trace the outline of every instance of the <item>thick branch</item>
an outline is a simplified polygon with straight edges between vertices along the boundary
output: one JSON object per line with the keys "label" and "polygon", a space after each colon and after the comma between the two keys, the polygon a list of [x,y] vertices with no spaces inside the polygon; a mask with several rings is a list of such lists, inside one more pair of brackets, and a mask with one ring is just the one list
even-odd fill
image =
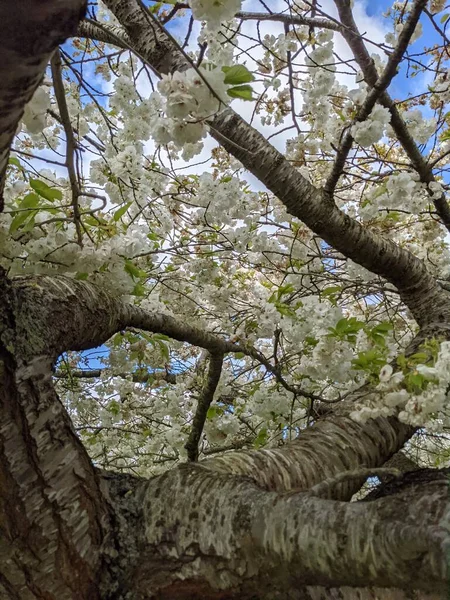
{"label": "thick branch", "polygon": [[56,47],[76,32],[77,26],[86,9],[86,0],[68,0],[64,2],[57,0],[29,0],[25,2],[18,2],[14,0],[3,0],[0,4],[0,20],[1,24],[0,41],[0,177],[0,211],[3,210],[3,191],[10,147],[19,122],[23,114],[26,103],[30,100],[35,90],[40,83],[51,54]]}
{"label": "thick branch", "polygon": [[116,27],[110,25],[106,25],[102,23],[97,23],[89,19],[82,20],[78,26],[77,35],[80,37],[110,44],[123,49],[130,49],[131,41],[125,31]]}
{"label": "thick branch", "polygon": [[[146,568],[146,561],[141,559],[135,575],[136,585],[143,589],[159,587],[160,599],[238,598],[247,600],[256,596],[261,600],[277,598],[302,597],[300,590],[307,585],[339,586],[343,585],[393,587],[444,593],[447,589],[447,548],[450,540],[446,525],[449,515],[447,475],[438,473],[424,485],[399,484],[396,494],[370,502],[356,503],[340,503],[297,493],[281,494],[262,491],[247,479],[218,476],[193,465],[185,465],[151,481],[142,487],[145,528],[141,556],[148,556],[160,566],[159,572]],[[167,500],[182,497],[186,500],[182,505]],[[292,596],[292,590],[297,590],[299,596]]]}
{"label": "thick branch", "polygon": [[[92,284],[60,277],[30,277],[13,280],[13,301],[16,323],[16,336],[12,343],[26,360],[32,361],[35,356],[50,356],[54,361],[65,349],[80,350],[101,345],[115,333],[130,326],[165,335],[206,349],[213,354],[248,352],[245,348],[212,334],[179,322],[171,316],[149,312],[111,296]],[[298,441],[283,448],[255,452],[244,451],[227,454],[204,462],[205,467],[212,471],[251,476],[262,488],[283,490],[306,489],[342,471],[353,470],[362,466],[370,468],[380,466],[399,450],[412,433],[412,429],[394,419],[378,419],[363,426],[351,420],[348,415],[354,408],[353,400],[349,399],[338,404],[329,418],[319,420],[315,426],[302,433]],[[335,498],[349,498],[356,491],[355,482],[349,481],[335,487],[333,493]]]}
{"label": "thick branch", "polygon": [[[212,135],[275,195],[283,202],[290,213],[303,221],[310,229],[343,254],[369,270],[384,277],[398,288],[402,298],[420,324],[445,319],[450,315],[450,304],[447,296],[426,269],[424,263],[389,240],[376,235],[331,204],[326,194],[312,186],[265,138],[228,107],[210,121]],[[143,11],[137,0],[106,0],[106,4],[126,30],[133,44],[133,50],[159,73],[166,73],[185,69],[190,63],[168,32]]]}

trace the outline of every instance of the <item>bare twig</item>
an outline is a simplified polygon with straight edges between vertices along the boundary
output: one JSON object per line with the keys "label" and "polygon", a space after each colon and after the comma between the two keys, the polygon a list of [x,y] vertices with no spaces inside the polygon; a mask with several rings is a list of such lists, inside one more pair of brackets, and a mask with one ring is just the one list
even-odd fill
{"label": "bare twig", "polygon": [[77,146],[66,101],[63,81],[62,76],[62,66],[60,52],[58,48],[53,55],[51,61],[51,67],[54,89],[60,115],[66,138],[66,160],[65,162],[68,172],[72,195],[73,220],[75,225],[77,236],[78,244],[82,246],[82,239],[81,222],[79,204],[79,199],[81,192],[75,159]]}
{"label": "bare twig", "polygon": [[[368,94],[363,104],[358,111],[357,115],[354,122],[362,122],[367,119],[376,103],[397,73],[398,66],[401,61],[416,27],[422,12],[426,4],[426,0],[416,0],[412,6],[407,20],[401,33],[396,47],[390,56],[382,75],[372,82],[372,89]],[[344,167],[346,159],[353,143],[353,137],[349,128],[344,135],[338,149],[332,171],[325,184],[324,188],[326,193],[331,197],[333,193]]]}

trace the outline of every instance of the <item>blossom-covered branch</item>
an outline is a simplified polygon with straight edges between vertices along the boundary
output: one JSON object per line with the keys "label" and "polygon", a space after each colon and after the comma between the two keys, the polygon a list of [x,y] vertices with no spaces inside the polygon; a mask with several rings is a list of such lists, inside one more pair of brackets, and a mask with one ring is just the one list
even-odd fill
{"label": "blossom-covered branch", "polygon": [[[386,278],[398,288],[403,300],[422,326],[450,309],[447,296],[427,270],[422,261],[389,240],[375,234],[338,209],[331,207],[325,194],[312,185],[259,133],[230,108],[226,108],[209,121],[212,134],[230,154],[236,158],[284,203],[289,212],[300,219],[329,244],[365,268]],[[137,0],[133,0],[126,5],[117,0],[107,0],[106,4],[126,30],[138,55],[142,57],[156,70],[165,74],[169,68],[174,71],[178,69],[187,70],[191,65],[169,33],[143,13]]]}
{"label": "blossom-covered branch", "polygon": [[[383,90],[380,96],[380,103],[390,111],[390,123],[400,143],[404,149],[412,165],[419,175],[422,182],[428,184],[430,195],[439,215],[447,229],[450,229],[450,208],[445,194],[440,183],[437,182],[431,166],[424,158],[413,138],[399,110],[387,91]],[[350,47],[367,83],[372,87],[377,86],[378,74],[375,65],[365,46],[353,17],[351,5],[344,0],[334,0],[341,20],[345,27],[341,32]]]}

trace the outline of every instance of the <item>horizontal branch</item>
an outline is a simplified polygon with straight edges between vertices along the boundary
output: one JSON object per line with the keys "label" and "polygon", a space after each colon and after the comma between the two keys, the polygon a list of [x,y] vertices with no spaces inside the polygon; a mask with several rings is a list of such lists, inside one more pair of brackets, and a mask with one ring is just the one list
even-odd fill
{"label": "horizontal branch", "polygon": [[[447,550],[450,539],[446,524],[450,516],[448,497],[448,476],[437,472],[431,480],[415,485],[411,478],[399,481],[397,492],[370,502],[342,503],[299,493],[280,494],[262,491],[248,480],[216,475],[202,469],[200,465],[184,465],[142,486],[144,507],[143,524],[146,534],[142,549],[142,555],[150,554],[161,567],[157,578],[141,559],[135,577],[151,588],[158,586],[160,599],[183,598],[183,582],[191,592],[203,592],[188,597],[215,598],[215,589],[227,590],[227,598],[238,597],[245,600],[256,596],[262,600],[291,597],[286,591],[295,589],[300,597],[305,597],[298,592],[306,585],[339,586],[386,587],[444,593],[447,589]],[[183,497],[183,505],[167,500]],[[220,563],[220,578],[216,573]]]}
{"label": "horizontal branch", "polygon": [[341,27],[339,23],[330,19],[317,17],[308,17],[291,13],[271,13],[249,12],[244,12],[243,11],[236,13],[235,18],[243,20],[268,21],[273,22],[279,22],[284,24],[306,26],[327,29],[336,31],[340,31]]}
{"label": "horizontal branch", "polygon": [[[132,373],[110,373],[110,377],[119,377],[125,379],[129,379],[135,383],[146,383],[149,381],[165,381],[172,384],[176,384],[176,376],[175,374],[160,370],[158,370],[151,372],[144,372],[136,371]],[[87,370],[73,369],[75,370],[60,371],[56,371],[53,376],[57,379],[71,380],[72,379],[98,379],[105,373],[105,369],[85,369]]]}

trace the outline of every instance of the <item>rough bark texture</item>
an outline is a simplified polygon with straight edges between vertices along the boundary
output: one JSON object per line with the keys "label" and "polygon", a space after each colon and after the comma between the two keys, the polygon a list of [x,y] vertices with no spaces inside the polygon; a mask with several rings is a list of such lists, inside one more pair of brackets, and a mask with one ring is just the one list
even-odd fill
{"label": "rough bark texture", "polygon": [[[91,598],[101,598],[102,578],[108,574],[106,563],[110,543],[108,539],[110,524],[109,507],[103,500],[91,461],[75,434],[70,419],[54,391],[51,374],[54,359],[41,342],[33,343],[40,339],[39,320],[23,322],[24,314],[19,310],[15,290],[6,279],[2,278],[0,292],[2,300],[0,312],[0,491],[0,583],[9,598],[26,599],[43,598],[54,599]],[[35,313],[46,312],[37,300],[34,306]],[[26,325],[28,331],[26,341],[19,337]],[[55,327],[63,326],[56,315]]]}
{"label": "rough bark texture", "polygon": [[[237,345],[154,312],[150,314],[111,296],[91,284],[58,277],[24,277],[11,281],[0,271],[0,598],[27,600],[163,600],[312,599],[351,597],[350,586],[403,588],[405,593],[378,592],[399,600],[415,596],[414,588],[441,598],[446,591],[450,516],[447,473],[408,474],[362,503],[345,502],[359,483],[350,480],[330,489],[329,499],[306,492],[314,485],[343,471],[381,465],[401,447],[412,431],[394,419],[379,419],[363,426],[348,420],[349,401],[303,434],[297,442],[280,450],[232,453],[198,464],[184,465],[150,481],[96,471],[75,434],[69,418],[53,389],[52,370],[61,351],[98,346],[119,330],[131,326],[163,333],[220,354],[242,350]],[[254,130],[228,108],[210,123],[215,136],[285,203],[286,207],[330,243],[350,257],[394,283],[422,327],[421,336],[440,334],[448,338],[449,301],[419,260],[387,241],[370,234],[338,210],[326,195],[312,187]],[[25,104],[38,83],[53,47],[75,28],[84,2],[48,0],[28,2],[2,2],[0,13],[4,29],[0,35],[2,89],[0,93],[0,182],[4,175],[9,145]],[[163,32],[135,0],[107,0],[138,53],[161,73],[185,67],[186,61],[168,34]],[[375,590],[361,597],[376,598]]]}
{"label": "rough bark texture", "polygon": [[[318,598],[317,590],[306,590],[306,585],[338,586],[365,586],[367,582],[380,587],[400,587],[406,590],[419,589],[440,595],[446,591],[449,511],[447,474],[436,472],[421,481],[411,474],[397,483],[394,494],[370,502],[350,503],[314,498],[307,493],[281,493],[263,491],[247,478],[217,475],[199,465],[185,465],[141,486],[135,493],[143,505],[143,525],[139,565],[133,575],[135,598],[187,599],[231,599]],[[169,497],[179,501],[170,503]]]}
{"label": "rough bark texture", "polygon": [[22,0],[18,2],[14,0],[3,0],[0,4],[0,21],[1,25],[0,42],[0,178],[0,211],[3,210],[3,199],[4,177],[7,166],[10,146],[26,104],[30,99],[42,79],[45,68],[54,49],[68,37],[76,32],[79,20],[83,17],[86,9],[86,0]]}

